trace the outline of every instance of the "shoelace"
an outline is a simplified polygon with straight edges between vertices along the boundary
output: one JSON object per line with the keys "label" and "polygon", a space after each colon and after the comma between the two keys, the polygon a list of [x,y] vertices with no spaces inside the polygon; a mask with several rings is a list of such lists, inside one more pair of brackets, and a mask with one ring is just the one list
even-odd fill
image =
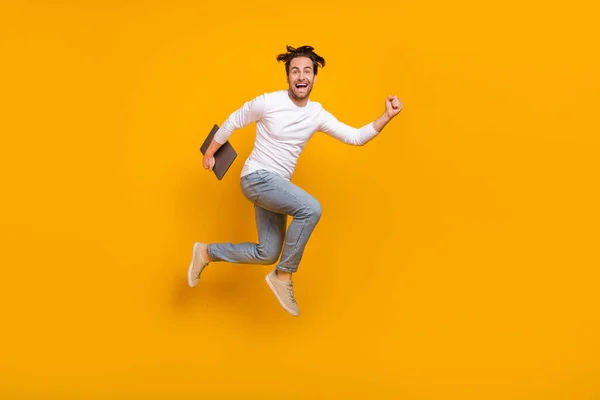
{"label": "shoelace", "polygon": [[291,284],[289,284],[287,285],[288,295],[290,299],[293,303],[296,303],[294,296],[293,289],[293,285]]}

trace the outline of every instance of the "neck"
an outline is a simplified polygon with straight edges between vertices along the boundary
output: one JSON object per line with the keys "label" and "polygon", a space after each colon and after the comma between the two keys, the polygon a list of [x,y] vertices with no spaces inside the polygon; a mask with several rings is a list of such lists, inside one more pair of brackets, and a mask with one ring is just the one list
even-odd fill
{"label": "neck", "polygon": [[293,94],[289,88],[288,91],[288,95],[292,102],[299,107],[305,107],[308,101],[308,97],[302,98],[304,99],[299,99],[293,95]]}

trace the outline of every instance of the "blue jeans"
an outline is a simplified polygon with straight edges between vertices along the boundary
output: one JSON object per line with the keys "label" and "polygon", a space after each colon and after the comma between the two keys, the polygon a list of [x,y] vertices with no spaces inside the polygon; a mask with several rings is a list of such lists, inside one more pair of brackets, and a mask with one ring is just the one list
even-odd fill
{"label": "blue jeans", "polygon": [[[245,242],[241,243],[226,243],[208,244],[208,250],[211,261],[222,261],[234,263],[257,264],[275,264],[279,258],[276,268],[283,271],[293,273],[297,271],[307,243],[321,216],[322,211],[320,203],[312,196],[294,184],[273,173],[263,170],[258,170],[242,177],[241,182],[242,191],[246,198],[254,204],[256,221],[258,232],[258,243]],[[288,215],[294,217],[286,233],[287,219]]]}

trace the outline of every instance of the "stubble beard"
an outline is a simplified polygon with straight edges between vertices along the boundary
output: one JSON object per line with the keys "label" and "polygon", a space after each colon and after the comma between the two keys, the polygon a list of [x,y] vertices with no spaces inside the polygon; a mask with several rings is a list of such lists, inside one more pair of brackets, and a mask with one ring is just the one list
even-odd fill
{"label": "stubble beard", "polygon": [[297,100],[303,100],[309,97],[309,96],[312,91],[312,85],[307,86],[305,93],[301,94],[297,93],[296,90],[295,84],[290,84],[289,89],[289,91],[292,97]]}

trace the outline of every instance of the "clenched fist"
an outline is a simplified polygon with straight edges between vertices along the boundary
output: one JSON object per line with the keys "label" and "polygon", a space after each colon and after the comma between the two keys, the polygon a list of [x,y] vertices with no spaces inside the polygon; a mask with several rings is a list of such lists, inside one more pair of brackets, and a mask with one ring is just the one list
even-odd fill
{"label": "clenched fist", "polygon": [[403,106],[402,102],[399,100],[397,96],[391,96],[390,94],[386,100],[386,113],[390,119],[396,116],[402,110]]}

